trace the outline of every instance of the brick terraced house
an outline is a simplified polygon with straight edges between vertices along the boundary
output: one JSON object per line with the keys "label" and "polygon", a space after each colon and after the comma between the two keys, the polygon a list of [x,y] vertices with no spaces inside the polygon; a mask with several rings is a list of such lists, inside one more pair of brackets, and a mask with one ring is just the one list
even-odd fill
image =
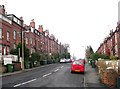
{"label": "brick terraced house", "polygon": [[110,55],[108,56],[115,56],[119,58],[120,58],[120,24],[118,24],[114,32],[113,31],[113,30],[110,31],[109,36],[104,39],[103,43],[101,43],[101,44],[96,52],[98,53]]}
{"label": "brick terraced house", "polygon": [[[53,53],[62,53],[60,54],[64,53],[66,49],[64,47],[61,43],[62,42],[58,43],[58,39],[56,40],[55,36],[53,34],[49,35],[49,31],[47,30],[44,31],[42,24],[41,26],[40,24],[37,30],[35,27],[35,23],[34,18],[32,21],[31,19],[30,25],[28,25],[24,24],[24,21],[22,17],[20,18],[19,18],[13,14],[6,14],[4,5],[0,5],[0,55],[9,55],[11,49],[15,49],[17,45],[23,41],[28,49],[30,49],[30,53],[32,54],[34,52],[42,52],[50,54]],[[22,33],[24,33],[23,35],[22,37]]]}

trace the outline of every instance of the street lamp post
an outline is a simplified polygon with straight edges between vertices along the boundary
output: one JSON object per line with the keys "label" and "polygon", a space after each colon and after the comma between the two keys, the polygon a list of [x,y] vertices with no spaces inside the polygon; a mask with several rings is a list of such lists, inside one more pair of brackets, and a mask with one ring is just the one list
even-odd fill
{"label": "street lamp post", "polygon": [[86,58],[86,46],[81,46],[84,47],[85,53],[85,60]]}
{"label": "street lamp post", "polygon": [[23,33],[28,32],[30,31],[22,31],[22,70],[24,70],[24,40],[25,34]]}

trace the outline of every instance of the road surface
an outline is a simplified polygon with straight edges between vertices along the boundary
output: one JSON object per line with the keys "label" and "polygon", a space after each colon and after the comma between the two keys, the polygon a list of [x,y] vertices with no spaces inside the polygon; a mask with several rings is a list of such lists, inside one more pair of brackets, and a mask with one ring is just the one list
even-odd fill
{"label": "road surface", "polygon": [[78,73],[73,73],[72,75],[70,71],[71,65],[70,63],[61,63],[63,64],[56,63],[58,64],[53,64],[42,66],[36,69],[29,71],[16,74],[4,77],[2,77],[2,87],[84,87],[84,74]]}

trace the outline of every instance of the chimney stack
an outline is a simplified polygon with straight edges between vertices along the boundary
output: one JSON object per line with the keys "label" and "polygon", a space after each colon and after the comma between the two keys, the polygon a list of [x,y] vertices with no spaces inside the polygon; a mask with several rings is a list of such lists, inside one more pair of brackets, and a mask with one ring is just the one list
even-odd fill
{"label": "chimney stack", "polygon": [[35,23],[33,18],[30,23],[30,26],[35,29]]}
{"label": "chimney stack", "polygon": [[23,20],[23,17],[21,15],[20,20],[24,21]]}
{"label": "chimney stack", "polygon": [[109,35],[111,36],[113,33],[113,29],[111,30],[110,31]]}
{"label": "chimney stack", "polygon": [[5,9],[4,5],[0,5],[0,14],[6,15],[5,14]]}
{"label": "chimney stack", "polygon": [[39,25],[38,30],[41,34],[43,31],[43,26],[41,25]]}
{"label": "chimney stack", "polygon": [[22,16],[21,15],[20,20],[22,21],[22,25],[24,28],[24,21]]}
{"label": "chimney stack", "polygon": [[49,34],[49,30],[45,30],[46,35],[48,36]]}
{"label": "chimney stack", "polygon": [[52,33],[50,36],[51,39],[54,39],[54,35]]}

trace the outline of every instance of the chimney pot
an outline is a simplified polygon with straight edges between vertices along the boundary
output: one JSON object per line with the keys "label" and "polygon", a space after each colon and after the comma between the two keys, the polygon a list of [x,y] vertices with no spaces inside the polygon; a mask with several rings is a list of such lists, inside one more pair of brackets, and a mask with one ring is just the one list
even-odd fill
{"label": "chimney pot", "polygon": [[21,15],[20,20],[23,20],[23,17]]}
{"label": "chimney pot", "polygon": [[30,26],[35,29],[35,23],[33,18],[30,23]]}
{"label": "chimney pot", "polygon": [[4,5],[0,5],[0,14],[4,14],[5,16],[5,9]]}
{"label": "chimney pot", "polygon": [[38,29],[41,34],[43,31],[43,25],[39,25]]}

